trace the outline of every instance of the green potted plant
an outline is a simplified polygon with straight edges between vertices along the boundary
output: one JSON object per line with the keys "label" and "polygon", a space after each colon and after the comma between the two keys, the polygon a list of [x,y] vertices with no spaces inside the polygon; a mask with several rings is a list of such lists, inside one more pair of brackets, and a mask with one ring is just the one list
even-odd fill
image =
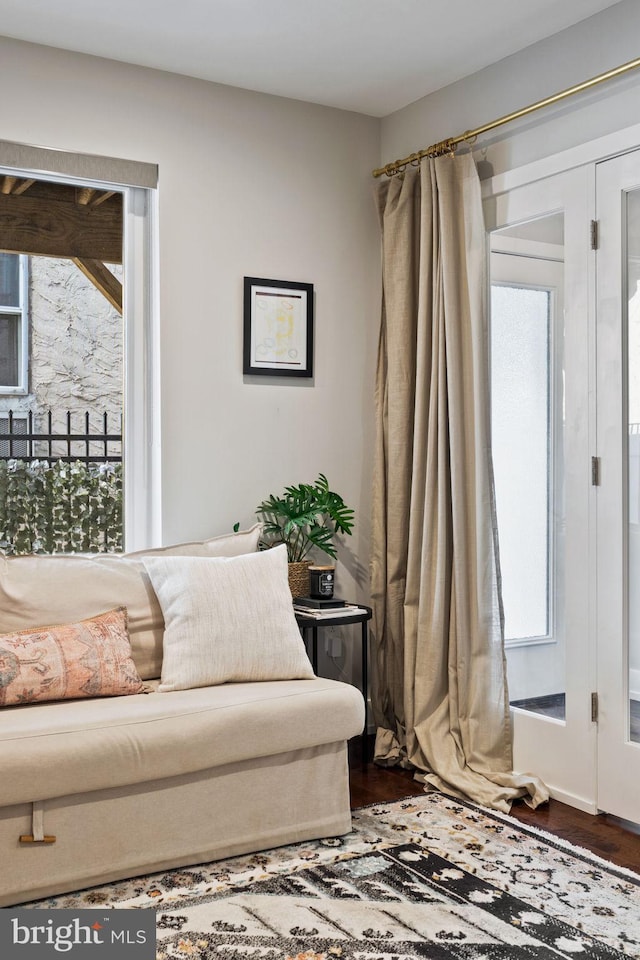
{"label": "green potted plant", "polygon": [[339,533],[351,535],[354,522],[354,510],[346,505],[342,497],[330,489],[326,476],[321,473],[313,484],[288,485],[280,496],[272,494],[257,506],[256,513],[264,522],[261,547],[266,548],[282,543],[286,544],[289,563],[289,581],[293,596],[307,594],[309,589],[308,554],[315,547],[333,559],[337,558],[336,537]]}

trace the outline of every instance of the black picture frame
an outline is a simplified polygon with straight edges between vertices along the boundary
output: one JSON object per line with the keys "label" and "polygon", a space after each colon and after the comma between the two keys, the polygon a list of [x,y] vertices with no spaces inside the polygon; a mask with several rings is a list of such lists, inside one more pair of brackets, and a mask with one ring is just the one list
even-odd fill
{"label": "black picture frame", "polygon": [[272,279],[244,277],[244,310],[243,373],[248,375],[309,378],[313,377],[313,347],[314,293],[313,284]]}

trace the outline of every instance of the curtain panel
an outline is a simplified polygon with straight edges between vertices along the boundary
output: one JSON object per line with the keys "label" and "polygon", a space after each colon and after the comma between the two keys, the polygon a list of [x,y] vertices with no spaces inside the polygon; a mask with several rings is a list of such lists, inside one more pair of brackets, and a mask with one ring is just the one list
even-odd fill
{"label": "curtain panel", "polygon": [[549,798],[544,785],[534,776],[513,774],[489,434],[487,338],[485,306],[486,248],[479,179],[471,154],[422,160],[420,167],[376,184],[383,253],[383,306],[375,390],[376,438],[373,488],[372,579],[374,671],[372,698],[377,727],[375,762],[413,767],[428,789],[438,789],[507,812],[513,799],[524,795],[533,806]]}

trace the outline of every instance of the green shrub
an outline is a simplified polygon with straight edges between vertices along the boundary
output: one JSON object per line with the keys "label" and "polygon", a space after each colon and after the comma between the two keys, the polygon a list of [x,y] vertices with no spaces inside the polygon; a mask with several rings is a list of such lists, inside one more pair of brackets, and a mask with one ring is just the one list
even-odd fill
{"label": "green shrub", "polygon": [[29,462],[13,459],[0,461],[0,552],[10,555],[34,553],[87,552],[110,552],[122,550],[122,465],[56,461],[50,464],[47,460]]}

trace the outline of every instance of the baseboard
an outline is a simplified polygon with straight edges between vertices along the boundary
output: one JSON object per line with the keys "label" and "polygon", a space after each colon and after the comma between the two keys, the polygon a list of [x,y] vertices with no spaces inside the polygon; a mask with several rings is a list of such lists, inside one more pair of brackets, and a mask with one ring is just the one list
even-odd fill
{"label": "baseboard", "polygon": [[640,701],[640,669],[630,669],[629,674],[629,696],[631,700]]}
{"label": "baseboard", "polygon": [[545,783],[549,791],[550,795],[553,799],[580,810],[587,813],[594,815],[598,813],[597,803],[556,788],[552,785]]}

